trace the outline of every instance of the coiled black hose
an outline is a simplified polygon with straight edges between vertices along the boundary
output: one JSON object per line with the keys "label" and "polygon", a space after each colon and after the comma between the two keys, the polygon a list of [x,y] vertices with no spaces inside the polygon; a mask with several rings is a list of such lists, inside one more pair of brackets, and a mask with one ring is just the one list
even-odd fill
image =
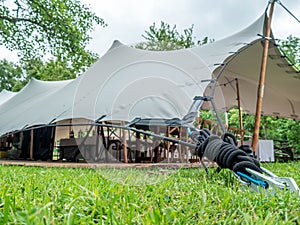
{"label": "coiled black hose", "polygon": [[243,145],[239,148],[237,146],[237,142],[235,136],[230,133],[226,133],[219,137],[211,134],[209,130],[204,129],[196,132],[193,132],[191,136],[194,141],[196,141],[196,149],[195,153],[201,158],[205,156],[210,160],[215,162],[222,168],[227,168],[236,172],[240,171],[241,172],[248,173],[244,168],[249,168],[258,172],[263,173],[263,172],[258,161],[252,157],[253,155],[252,150],[249,146]]}

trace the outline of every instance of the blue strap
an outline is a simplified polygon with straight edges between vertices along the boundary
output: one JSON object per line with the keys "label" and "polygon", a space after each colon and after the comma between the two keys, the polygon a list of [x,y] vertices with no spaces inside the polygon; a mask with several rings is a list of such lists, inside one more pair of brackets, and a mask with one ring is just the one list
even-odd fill
{"label": "blue strap", "polygon": [[237,175],[238,175],[244,178],[257,185],[265,188],[268,188],[268,183],[264,181],[260,180],[257,180],[239,171],[237,171]]}

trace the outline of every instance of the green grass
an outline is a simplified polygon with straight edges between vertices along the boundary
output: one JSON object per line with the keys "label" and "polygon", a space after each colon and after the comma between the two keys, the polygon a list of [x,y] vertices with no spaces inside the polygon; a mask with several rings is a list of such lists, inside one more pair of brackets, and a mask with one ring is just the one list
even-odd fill
{"label": "green grass", "polygon": [[[293,194],[281,192],[274,196],[252,192],[248,190],[242,191],[239,187],[239,183],[229,170],[223,170],[211,177],[207,176],[204,170],[200,169],[161,170],[109,169],[83,169],[0,166],[0,224],[300,224],[300,199]],[[300,177],[299,173],[300,162],[280,164],[265,164],[264,166],[278,175],[293,177],[300,185]]]}

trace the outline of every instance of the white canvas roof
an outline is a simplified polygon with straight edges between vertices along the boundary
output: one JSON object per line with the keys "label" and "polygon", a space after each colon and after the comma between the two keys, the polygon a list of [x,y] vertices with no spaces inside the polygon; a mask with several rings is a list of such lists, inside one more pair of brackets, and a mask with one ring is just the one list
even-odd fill
{"label": "white canvas roof", "polygon": [[52,95],[56,91],[71,81],[40,81],[32,78],[29,82],[21,91],[17,93],[4,103],[0,105],[0,126],[1,134],[16,130],[22,129],[23,127],[38,124],[44,124],[48,122],[38,120],[40,112],[47,114],[47,111],[51,111],[51,109],[47,107],[47,102],[43,101],[44,97]]}
{"label": "white canvas roof", "polygon": [[[208,82],[202,82],[202,80],[209,79],[211,72],[201,58],[190,50],[182,50],[167,52],[162,52],[146,51],[132,48],[115,41],[113,45],[106,55],[89,69],[79,83],[75,97],[76,104],[73,108],[73,116],[77,117],[82,116],[92,119],[96,119],[105,115],[104,120],[121,120],[130,121],[136,118],[162,118],[166,119],[177,118],[181,118],[187,113],[192,101],[195,96],[203,94]],[[79,100],[85,98],[83,102]]]}
{"label": "white canvas roof", "polygon": [[16,94],[18,93],[16,92],[12,92],[4,89],[4,91],[3,89],[0,93],[0,105],[7,101],[8,100]]}
{"label": "white canvas roof", "polygon": [[[237,105],[237,95],[235,79],[238,78],[241,107],[249,114],[255,114],[256,108],[257,91],[258,87],[261,61],[262,59],[263,45],[263,41],[257,41],[237,55],[225,68],[218,80],[218,84],[222,91],[217,93],[215,98],[220,108],[227,110]],[[281,54],[276,46],[272,43],[270,43],[268,58],[263,102],[261,114],[265,115],[276,116],[295,119],[300,119],[300,74],[296,72],[283,56]],[[219,69],[213,72],[216,77]],[[220,94],[224,96],[224,98],[219,98]],[[223,101],[217,101],[221,99]]]}
{"label": "white canvas roof", "polygon": [[[208,59],[208,66],[216,63],[223,64],[214,70],[212,76],[217,79],[217,87],[214,97],[215,102],[219,109],[226,111],[237,105],[237,93],[235,79],[238,79],[241,106],[248,114],[255,114],[256,108],[257,94],[262,57],[263,49],[263,33],[264,15],[261,18],[245,29],[227,38],[199,48],[195,48],[203,58]],[[266,115],[276,116],[300,120],[300,73],[295,71],[293,67],[288,63],[285,57],[281,54],[274,41],[270,41],[268,56],[264,95],[262,110],[261,114]],[[212,84],[206,90],[205,95],[211,96]],[[232,54],[226,59],[222,58],[225,52]],[[208,108],[207,104],[203,104],[203,108]],[[237,44],[239,48],[234,48]]]}
{"label": "white canvas roof", "polygon": [[203,94],[208,82],[203,83],[202,80],[210,77],[211,72],[199,56],[194,55],[190,50],[183,50],[171,52],[157,52],[145,51],[132,48],[115,41],[110,50],[84,74],[76,79],[60,87],[49,88],[49,90],[43,89],[43,93],[37,93],[39,88],[34,87],[38,81],[34,80],[23,89],[16,97],[0,108],[1,119],[0,124],[0,134],[34,125],[44,124],[70,118],[83,118],[95,120],[102,116],[104,120],[120,120],[131,121],[137,117],[144,118],[182,118],[187,112],[194,96]]}
{"label": "white canvas roof", "polygon": [[[39,81],[34,80],[19,93],[4,104],[0,106],[0,134],[21,129],[26,126],[45,124],[71,118],[84,118],[92,120],[116,120],[131,121],[136,118],[147,119],[161,118],[166,119],[177,118],[182,119],[187,113],[195,96],[210,95],[209,81],[220,71],[224,70],[219,79],[219,84],[228,83],[231,79],[238,78],[240,83],[242,107],[253,114],[256,100],[257,86],[257,81],[259,74],[262,48],[261,43],[262,37],[257,34],[263,34],[264,22],[264,14],[255,22],[243,30],[227,38],[204,46],[167,52],[160,52],[141,50],[124,45],[116,40],[104,56],[94,64],[81,76],[72,81],[67,81],[55,87],[49,83],[52,87],[47,90],[48,84],[42,82],[45,88],[33,88],[34,84],[40,84]],[[277,65],[286,63],[285,59],[280,57],[279,51],[273,46],[270,50],[273,60],[269,59],[265,92],[265,98],[263,109],[265,114],[279,113],[280,116],[299,118],[299,92],[298,88],[300,80],[291,75],[292,68],[288,69]],[[224,98],[216,92],[215,101],[220,108],[227,109],[237,104],[235,88],[230,85],[221,85]],[[13,100],[17,97],[24,100]]]}

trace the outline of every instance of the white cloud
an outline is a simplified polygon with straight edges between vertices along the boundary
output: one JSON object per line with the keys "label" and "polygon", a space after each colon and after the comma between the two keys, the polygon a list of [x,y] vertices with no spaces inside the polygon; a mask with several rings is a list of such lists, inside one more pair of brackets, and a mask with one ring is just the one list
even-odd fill
{"label": "white cloud", "polygon": [[[115,39],[119,39],[122,42],[130,44],[142,41],[142,35],[153,22],[159,23],[164,20],[172,25],[176,24],[179,30],[189,27],[194,23],[194,32],[198,39],[208,36],[217,40],[236,32],[247,26],[260,16],[264,11],[269,1],[255,0],[222,0],[217,1],[197,0],[149,0],[145,1],[131,0],[127,1],[117,0],[106,1],[88,0],[83,0],[83,2],[89,2],[93,10],[108,23],[108,27],[104,30],[97,29],[96,33],[109,33],[110,38],[104,40],[106,48],[98,48],[101,46],[94,44],[101,42],[101,39],[94,39],[91,43],[90,48],[102,55],[108,47],[106,43],[111,42]],[[300,30],[299,23],[294,19],[276,3],[274,14],[273,29],[279,38],[284,38],[290,34],[300,36]],[[287,8],[291,9],[294,12],[300,12],[300,5],[293,1],[285,3]]]}

